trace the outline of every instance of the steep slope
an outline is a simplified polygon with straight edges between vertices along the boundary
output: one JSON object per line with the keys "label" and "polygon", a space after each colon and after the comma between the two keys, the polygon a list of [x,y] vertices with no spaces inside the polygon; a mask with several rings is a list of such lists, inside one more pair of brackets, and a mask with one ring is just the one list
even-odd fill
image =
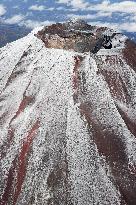
{"label": "steep slope", "polygon": [[[81,205],[85,204],[88,205],[94,204],[107,205],[136,205],[136,124],[136,72],[135,74],[136,65],[135,58],[136,46],[120,34],[115,34],[111,41],[112,45],[112,49],[104,49],[105,41],[95,53],[93,51],[99,40],[103,38],[103,34],[107,28],[92,28],[88,38],[92,38],[92,31],[95,43],[89,45],[87,51],[80,50],[76,52],[78,40],[80,38],[80,46],[84,42],[86,30],[83,22],[74,22],[72,25],[74,28],[74,39],[70,49],[69,44],[65,43],[68,47],[63,47],[64,43],[60,45],[60,40],[64,40],[66,32],[61,38],[58,34],[58,27],[54,29],[54,25],[43,29],[39,29],[41,33],[34,31],[27,36],[0,49],[0,130],[1,134],[0,147],[0,205]],[[48,33],[48,37],[45,42],[43,36]],[[75,32],[77,29],[81,30],[78,35]],[[51,40],[58,42],[54,45]],[[44,45],[53,45],[48,48]],[[97,40],[98,30],[99,32],[99,37]],[[53,29],[54,32],[47,32]]]}

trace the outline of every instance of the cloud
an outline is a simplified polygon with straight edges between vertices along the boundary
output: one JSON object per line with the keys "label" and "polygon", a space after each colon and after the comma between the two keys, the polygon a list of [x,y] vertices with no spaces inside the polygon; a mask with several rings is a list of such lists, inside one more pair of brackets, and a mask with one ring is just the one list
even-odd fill
{"label": "cloud", "polygon": [[14,8],[12,9],[19,9],[19,6],[17,5],[12,7]]}
{"label": "cloud", "polygon": [[[132,15],[134,16],[130,16],[129,18],[131,21],[136,21],[136,15]],[[136,23],[136,22],[135,22],[135,23]]]}
{"label": "cloud", "polygon": [[110,0],[104,0],[100,3],[90,4],[92,3],[87,2],[84,0],[57,0],[57,3],[66,4],[69,6],[70,6],[77,9],[86,10],[100,11],[107,12],[115,12],[132,13],[136,13],[136,2],[134,1],[124,1],[113,3],[112,4]]}
{"label": "cloud", "polygon": [[24,21],[25,16],[21,14],[17,14],[19,15],[15,15],[10,18],[4,20],[4,23],[11,24],[17,24],[21,22],[23,19]]}
{"label": "cloud", "polygon": [[120,32],[125,32],[123,31],[130,32],[136,32],[136,23],[132,22],[124,23],[113,23],[109,22],[111,23],[107,22],[103,22],[105,23],[98,21],[94,22],[90,22],[89,24],[91,25],[95,25],[104,27],[108,27]]}
{"label": "cloud", "polygon": [[67,17],[70,18],[85,19],[85,20],[94,19],[102,17],[111,17],[112,13],[110,12],[98,12],[94,14],[79,15],[75,14],[71,13],[73,14],[68,14]]}
{"label": "cloud", "polygon": [[135,22],[132,22],[128,23],[124,23],[120,25],[122,31],[132,32],[136,32],[136,23]]}
{"label": "cloud", "polygon": [[87,8],[88,5],[89,7],[89,3],[84,1],[85,0],[58,0],[57,3],[66,4],[69,6],[73,6],[71,7],[78,9],[83,9]]}
{"label": "cloud", "polygon": [[68,13],[67,17],[70,18],[74,19],[72,18],[77,19],[85,19],[86,20],[91,19],[95,19],[96,17],[95,16],[91,14],[83,15],[69,14]]}
{"label": "cloud", "polygon": [[6,13],[6,9],[4,5],[0,4],[0,16],[4,15]]}
{"label": "cloud", "polygon": [[[104,27],[108,27],[120,32],[126,31],[129,32],[136,32],[136,23],[133,22],[129,23],[114,23],[104,22],[104,23],[100,21],[93,21],[88,24],[95,25]],[[56,22],[52,21],[47,21],[49,20],[44,21],[40,22],[42,21],[28,20],[24,20],[20,22],[19,25],[22,25],[27,27],[28,28],[34,29],[34,28],[43,26],[47,26],[52,24]],[[90,17],[89,15],[88,18]]]}
{"label": "cloud", "polygon": [[30,5],[29,10],[37,11],[41,11],[45,10],[45,6],[41,5],[38,5],[36,4],[31,6]]}
{"label": "cloud", "polygon": [[55,10],[55,8],[53,7],[48,7],[50,8],[46,8],[46,10],[51,11]]}
{"label": "cloud", "polygon": [[102,27],[107,27],[113,29],[117,31],[121,31],[119,28],[118,24],[116,23],[103,22],[99,21],[94,21],[96,22],[89,22],[90,25],[94,25]]}
{"label": "cloud", "polygon": [[95,10],[106,12],[104,11],[111,12],[116,12],[131,13],[136,13],[136,2],[132,1],[125,1],[114,3],[110,3],[110,1],[109,0],[105,0],[100,4],[91,5],[86,9],[89,10],[93,10],[97,11]]}
{"label": "cloud", "polygon": [[42,22],[40,21],[28,20],[24,20],[26,21],[23,21],[19,24],[22,25],[23,25],[27,27],[28,28],[35,29],[33,28],[44,26],[50,25],[56,22],[52,21],[48,21],[48,20]]}

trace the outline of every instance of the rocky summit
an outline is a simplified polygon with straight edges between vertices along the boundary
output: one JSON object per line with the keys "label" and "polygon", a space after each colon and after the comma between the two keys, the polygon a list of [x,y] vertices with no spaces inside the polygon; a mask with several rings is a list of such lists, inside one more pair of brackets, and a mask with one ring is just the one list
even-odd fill
{"label": "rocky summit", "polygon": [[136,205],[136,44],[120,33],[105,27],[92,26],[81,20],[59,23],[37,29],[33,31],[25,37],[19,40],[13,42],[0,49],[0,166],[0,205],[103,205]]}
{"label": "rocky summit", "polygon": [[113,47],[115,48],[118,45],[113,45],[116,43],[112,42],[111,44],[111,42],[115,35],[119,40],[123,35],[105,27],[99,27],[88,25],[85,21],[81,20],[77,20],[75,21],[70,21],[66,23],[61,24],[61,23],[54,24],[50,26],[44,28],[36,34],[37,37],[42,40],[47,48],[53,48],[69,50],[73,50],[76,52],[84,53],[85,52],[97,53],[101,48],[109,49]]}

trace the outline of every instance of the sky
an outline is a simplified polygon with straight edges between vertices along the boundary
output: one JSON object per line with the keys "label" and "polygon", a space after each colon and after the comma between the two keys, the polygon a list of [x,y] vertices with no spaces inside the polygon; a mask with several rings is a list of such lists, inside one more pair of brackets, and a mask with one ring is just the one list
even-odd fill
{"label": "sky", "polygon": [[112,28],[116,30],[128,32],[136,32],[136,0],[125,1],[119,0],[0,0],[0,20],[2,23],[24,25],[32,29],[39,26],[51,24],[55,22],[63,22],[68,20],[72,18],[78,18],[86,20],[89,24],[94,25],[107,26]]}

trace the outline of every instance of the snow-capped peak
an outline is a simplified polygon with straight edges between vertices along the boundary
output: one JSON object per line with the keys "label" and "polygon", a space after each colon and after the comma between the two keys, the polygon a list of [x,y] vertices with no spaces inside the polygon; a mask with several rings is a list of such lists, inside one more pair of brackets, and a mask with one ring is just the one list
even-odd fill
{"label": "snow-capped peak", "polygon": [[81,22],[77,23],[75,30],[66,27],[67,24],[54,24],[50,26],[34,30],[28,36],[7,45],[0,49],[0,161],[0,205],[25,205],[23,204],[42,205],[50,204],[57,205],[67,205],[72,204],[83,205],[136,204],[136,181],[135,177],[136,171],[136,72],[136,62],[135,58],[136,46],[121,34],[113,33],[112,37],[107,34],[103,40],[103,34],[106,28],[98,28],[82,23],[82,29],[80,29]]}

